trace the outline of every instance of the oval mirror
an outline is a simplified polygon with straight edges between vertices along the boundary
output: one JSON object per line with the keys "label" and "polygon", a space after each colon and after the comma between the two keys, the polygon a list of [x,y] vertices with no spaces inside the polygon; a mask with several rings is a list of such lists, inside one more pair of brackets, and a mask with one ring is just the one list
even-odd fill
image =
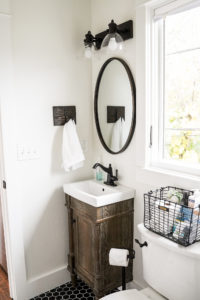
{"label": "oval mirror", "polygon": [[95,119],[98,135],[102,144],[107,151],[113,154],[117,154],[123,152],[128,146],[132,138],[135,129],[136,119],[136,92],[135,83],[131,72],[128,66],[124,60],[115,57],[107,60],[103,65],[98,76],[95,91],[95,106],[94,104]]}

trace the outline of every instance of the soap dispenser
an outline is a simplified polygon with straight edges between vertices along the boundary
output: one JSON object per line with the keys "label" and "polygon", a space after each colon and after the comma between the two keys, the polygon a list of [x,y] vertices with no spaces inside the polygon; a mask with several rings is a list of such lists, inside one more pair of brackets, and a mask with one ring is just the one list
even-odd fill
{"label": "soap dispenser", "polygon": [[[98,181],[102,181],[103,179],[103,173],[100,167],[98,166],[96,169],[96,180]],[[102,160],[98,159],[98,162],[101,163],[101,161]]]}

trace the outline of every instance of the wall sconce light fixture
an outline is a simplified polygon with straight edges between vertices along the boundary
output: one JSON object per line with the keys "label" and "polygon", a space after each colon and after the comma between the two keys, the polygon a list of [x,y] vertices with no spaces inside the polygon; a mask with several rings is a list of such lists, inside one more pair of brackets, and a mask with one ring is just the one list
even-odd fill
{"label": "wall sconce light fixture", "polygon": [[85,47],[85,57],[87,58],[91,58],[92,54],[92,51],[94,47],[96,50],[96,44],[95,46],[96,40],[96,39],[91,33],[91,31],[87,31],[89,32],[85,35],[84,43]]}
{"label": "wall sconce light fixture", "polygon": [[84,41],[85,49],[85,57],[87,58],[91,58],[93,49],[94,50],[98,50],[101,48],[108,46],[109,51],[122,50],[123,48],[123,41],[133,38],[133,21],[131,20],[125,22],[119,25],[117,25],[113,19],[109,25],[108,24],[109,29],[106,30],[93,36],[89,30],[85,37]]}

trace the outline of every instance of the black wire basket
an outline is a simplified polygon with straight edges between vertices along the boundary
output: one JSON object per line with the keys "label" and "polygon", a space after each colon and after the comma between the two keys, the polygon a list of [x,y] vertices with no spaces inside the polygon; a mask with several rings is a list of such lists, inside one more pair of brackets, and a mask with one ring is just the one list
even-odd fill
{"label": "black wire basket", "polygon": [[193,191],[167,186],[144,194],[144,226],[151,231],[171,240],[177,243],[186,247],[200,240],[200,206],[192,208],[169,200],[169,194],[175,191],[183,195],[185,192],[189,196],[193,194]]}

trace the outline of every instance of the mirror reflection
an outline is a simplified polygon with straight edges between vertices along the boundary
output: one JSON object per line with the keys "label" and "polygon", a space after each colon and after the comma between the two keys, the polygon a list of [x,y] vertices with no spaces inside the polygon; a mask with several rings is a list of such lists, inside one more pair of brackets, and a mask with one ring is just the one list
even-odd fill
{"label": "mirror reflection", "polygon": [[102,143],[107,150],[112,153],[118,153],[124,151],[128,145],[132,137],[135,125],[135,86],[133,78],[129,68],[123,60],[116,58],[111,58],[105,63],[100,71],[96,86],[95,101],[96,105],[95,116],[98,133]]}

